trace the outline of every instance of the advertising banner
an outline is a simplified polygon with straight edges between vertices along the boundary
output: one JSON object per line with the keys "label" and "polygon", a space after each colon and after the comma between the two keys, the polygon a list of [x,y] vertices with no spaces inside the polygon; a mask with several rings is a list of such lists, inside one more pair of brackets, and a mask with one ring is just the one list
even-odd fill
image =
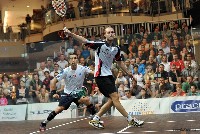
{"label": "advertising banner", "polygon": [[[127,112],[131,115],[142,115],[157,114],[161,114],[160,107],[160,99],[155,99],[151,98],[153,99],[143,99],[127,100],[122,100],[120,101],[121,103],[124,107]],[[119,111],[115,109],[114,114],[114,116],[122,116],[119,112]]]}
{"label": "advertising banner", "polygon": [[8,105],[6,106],[0,106],[0,121],[20,121],[25,120],[26,112],[27,105]]}
{"label": "advertising banner", "polygon": [[[27,120],[42,120],[47,118],[49,114],[50,113],[58,106],[58,102],[53,102],[55,103],[43,103],[29,104],[28,107],[28,113],[27,111],[28,116]],[[55,119],[73,118],[76,118],[77,115],[77,111],[75,106],[73,105],[70,106],[74,106],[74,109],[69,108],[68,110],[65,110],[61,113],[56,116]]]}
{"label": "advertising banner", "polygon": [[195,112],[200,112],[200,96],[189,96],[185,97],[171,97],[170,100],[170,113],[180,113]]}

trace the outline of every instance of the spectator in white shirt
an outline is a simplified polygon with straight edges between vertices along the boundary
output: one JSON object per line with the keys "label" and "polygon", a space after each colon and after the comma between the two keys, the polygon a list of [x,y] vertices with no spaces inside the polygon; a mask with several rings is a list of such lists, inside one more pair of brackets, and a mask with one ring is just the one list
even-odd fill
{"label": "spectator in white shirt", "polygon": [[37,71],[39,76],[39,78],[42,82],[45,78],[44,73],[46,71],[50,72],[49,69],[46,68],[46,66],[45,62],[41,62],[40,64],[40,68],[38,69],[34,69],[34,71]]}
{"label": "spectator in white shirt", "polygon": [[65,60],[65,56],[66,55],[62,54],[60,56],[60,60],[56,63],[59,65],[60,69],[61,70],[65,68],[67,65],[68,67],[68,61]]}
{"label": "spectator in white shirt", "polygon": [[165,71],[169,72],[170,70],[170,64],[167,60],[167,55],[163,55],[161,59],[161,64],[165,65],[164,66],[164,71]]}
{"label": "spectator in white shirt", "polygon": [[49,74],[54,77],[55,75],[54,76],[55,72],[56,72],[60,73],[59,66],[56,62],[54,65],[54,70]]}
{"label": "spectator in white shirt", "polygon": [[160,46],[159,49],[162,49],[164,52],[164,54],[169,54],[170,53],[170,49],[167,45],[165,41],[162,41]]}

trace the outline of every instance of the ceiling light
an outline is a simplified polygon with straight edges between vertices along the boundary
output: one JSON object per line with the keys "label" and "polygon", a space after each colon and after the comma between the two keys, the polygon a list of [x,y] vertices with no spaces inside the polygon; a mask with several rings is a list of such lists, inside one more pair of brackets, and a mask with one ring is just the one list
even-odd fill
{"label": "ceiling light", "polygon": [[28,4],[27,7],[30,7]]}

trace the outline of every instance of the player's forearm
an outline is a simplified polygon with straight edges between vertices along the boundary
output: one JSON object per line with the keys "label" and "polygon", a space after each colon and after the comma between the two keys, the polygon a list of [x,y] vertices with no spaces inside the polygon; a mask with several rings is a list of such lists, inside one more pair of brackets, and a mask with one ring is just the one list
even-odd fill
{"label": "player's forearm", "polygon": [[73,33],[70,33],[71,36],[76,40],[82,43],[87,43],[87,39],[81,36],[77,35]]}
{"label": "player's forearm", "polygon": [[117,61],[117,62],[119,66],[122,70],[125,74],[126,73],[127,76],[129,74],[129,72],[126,68],[123,62],[121,61]]}

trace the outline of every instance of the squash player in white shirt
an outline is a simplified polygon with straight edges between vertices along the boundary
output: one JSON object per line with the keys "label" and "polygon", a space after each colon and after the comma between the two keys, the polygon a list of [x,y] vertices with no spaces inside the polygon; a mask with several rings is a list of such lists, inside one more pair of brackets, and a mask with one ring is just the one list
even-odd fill
{"label": "squash player in white shirt", "polygon": [[55,77],[51,81],[50,85],[50,89],[53,90],[56,88],[56,83],[64,79],[65,84],[64,91],[60,98],[58,107],[53,111],[50,113],[46,120],[42,121],[40,125],[40,131],[45,131],[47,123],[51,121],[56,115],[60,113],[64,110],[67,110],[70,106],[73,101],[76,105],[83,104],[85,104],[86,105],[89,112],[93,115],[96,113],[95,108],[90,102],[90,98],[86,95],[86,91],[82,88],[83,86],[83,82],[86,75],[86,74],[91,73],[93,74],[94,73],[89,67],[78,65],[78,58],[76,54],[71,54],[70,56],[69,54],[70,62],[71,66],[68,67],[64,69]]}
{"label": "squash player in white shirt", "polygon": [[120,52],[120,48],[118,46],[114,46],[113,42],[114,40],[115,34],[113,28],[109,27],[108,26],[105,30],[104,35],[106,39],[106,42],[99,42],[89,41],[83,37],[75,34],[71,32],[66,28],[63,29],[64,31],[75,39],[83,43],[89,47],[95,50],[95,72],[94,74],[95,80],[98,86],[101,93],[106,97],[108,97],[108,101],[103,105],[99,111],[93,118],[89,123],[92,126],[98,129],[103,129],[104,125],[102,121],[100,121],[100,117],[107,112],[110,107],[114,105],[119,112],[127,119],[128,123],[128,125],[135,126],[142,126],[144,123],[144,121],[141,121],[130,115],[126,112],[124,108],[121,104],[119,100],[119,98],[116,87],[115,86],[115,82],[114,78],[112,74],[111,67],[113,60],[117,60],[116,61],[119,66],[127,75],[131,77],[132,73],[128,71],[125,67],[124,63],[121,60]]}

